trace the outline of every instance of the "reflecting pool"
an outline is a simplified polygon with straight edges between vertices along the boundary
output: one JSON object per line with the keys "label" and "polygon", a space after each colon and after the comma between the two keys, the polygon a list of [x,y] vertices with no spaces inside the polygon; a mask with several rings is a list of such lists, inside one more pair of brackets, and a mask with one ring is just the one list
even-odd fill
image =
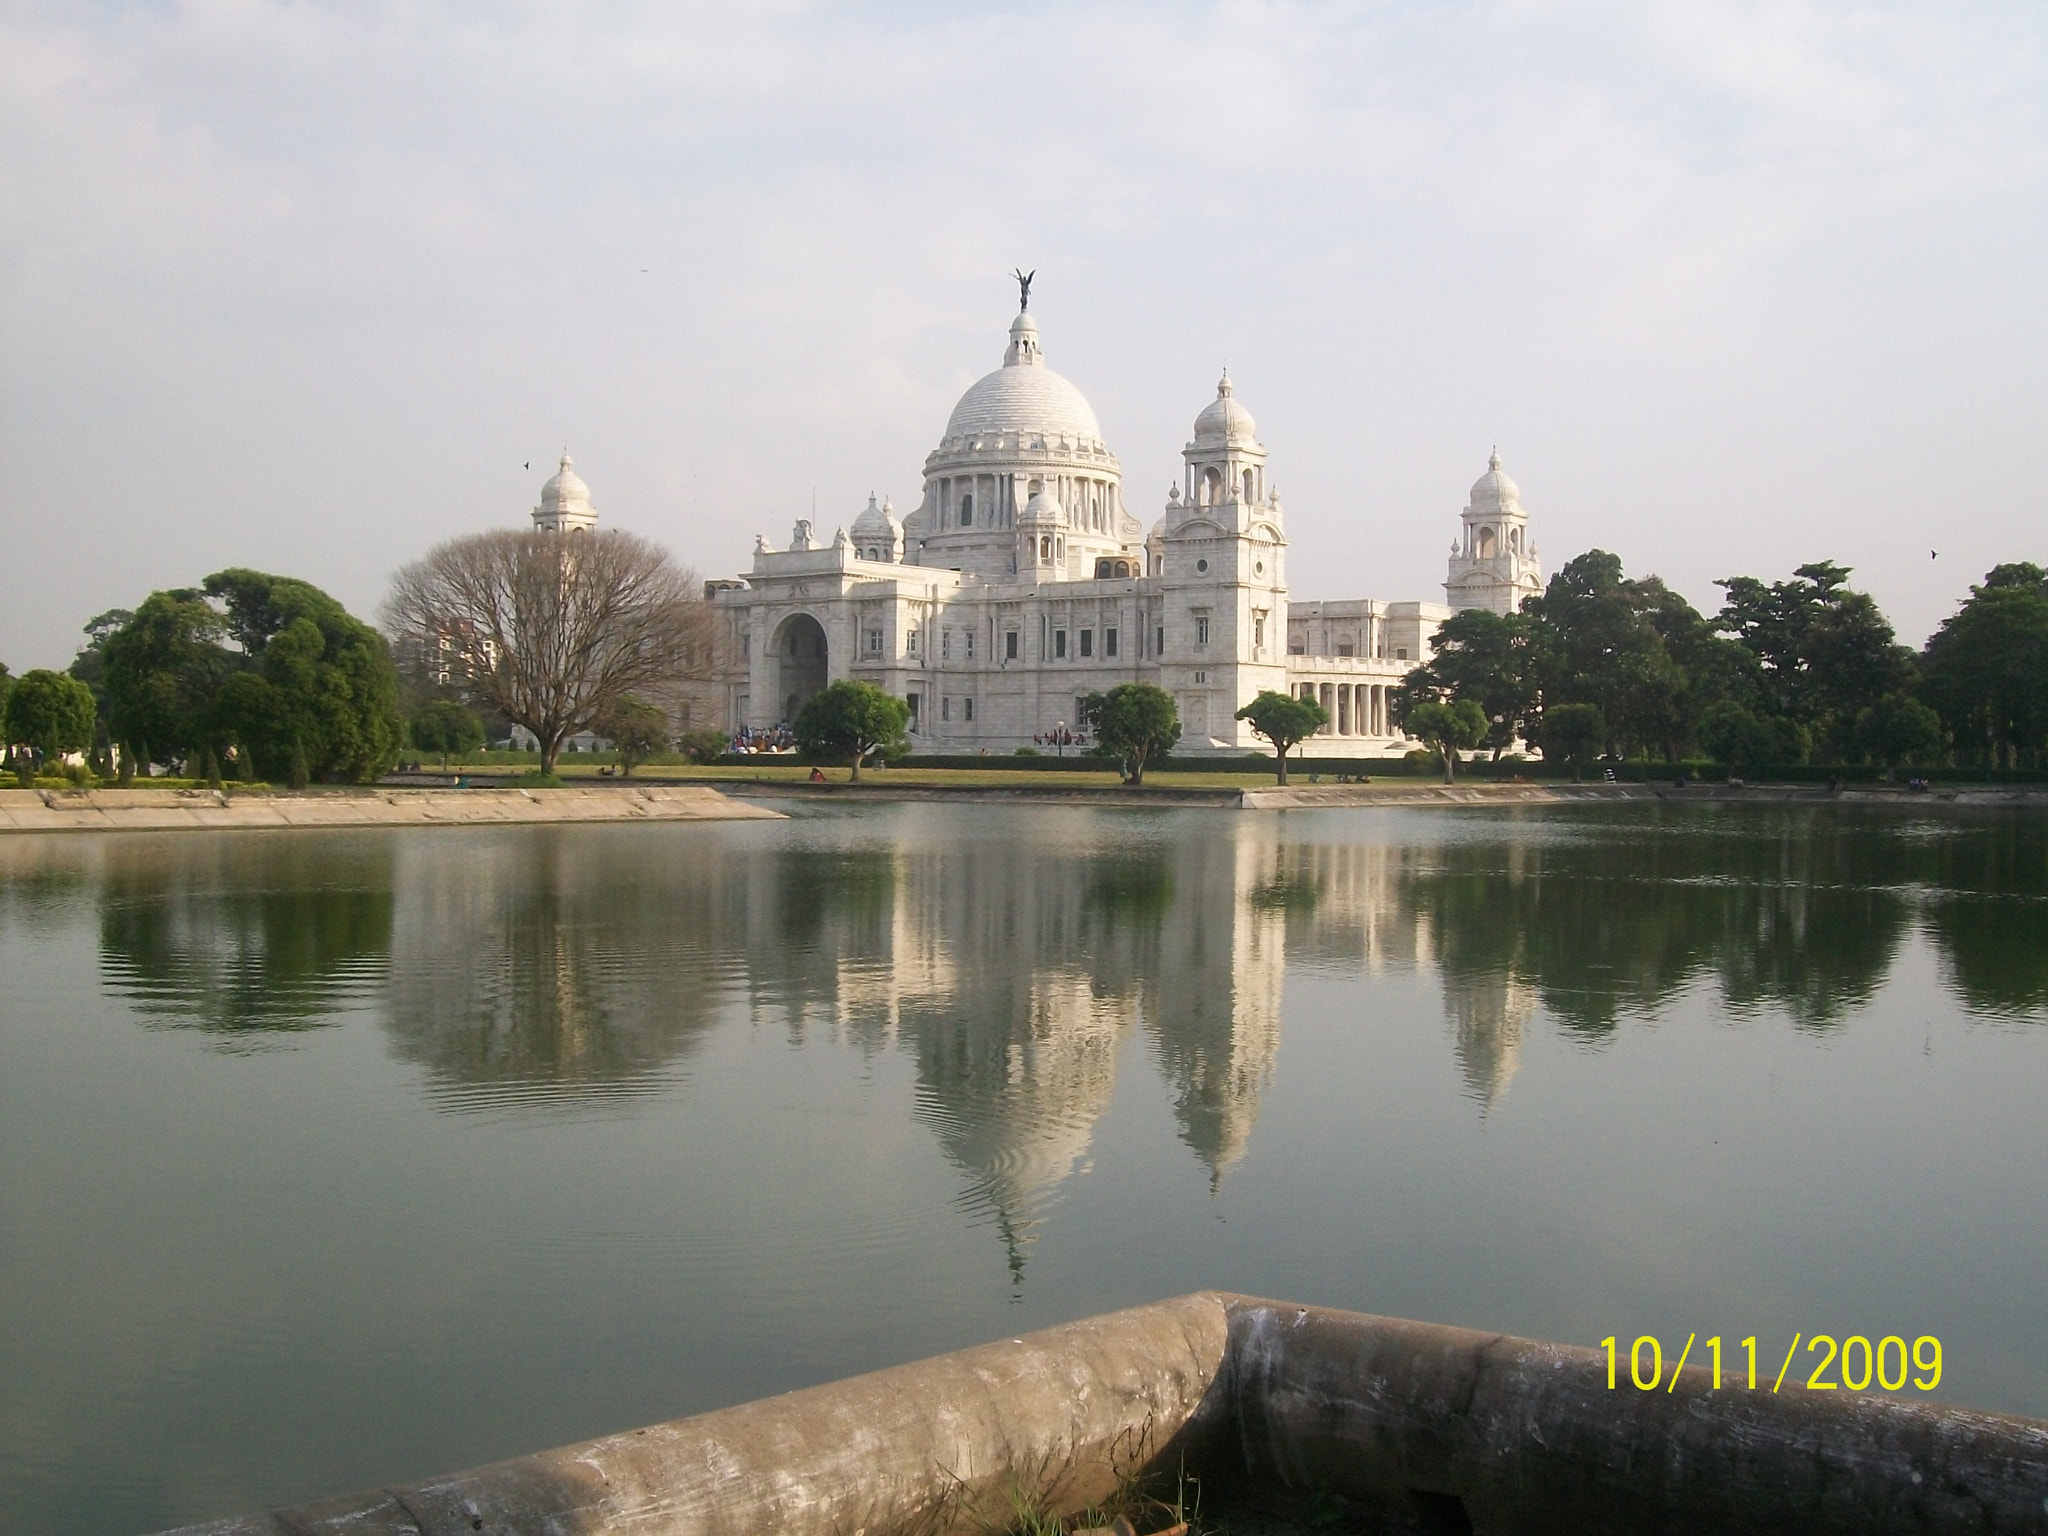
{"label": "reflecting pool", "polygon": [[1230,813],[902,804],[767,823],[0,838],[0,1531],[130,1532],[457,1468],[1209,1285],[1564,1340],[1756,1336],[1772,1370],[1796,1333],[1942,1338],[1945,1400],[2048,1416],[2048,817],[1779,807],[1643,806]]}

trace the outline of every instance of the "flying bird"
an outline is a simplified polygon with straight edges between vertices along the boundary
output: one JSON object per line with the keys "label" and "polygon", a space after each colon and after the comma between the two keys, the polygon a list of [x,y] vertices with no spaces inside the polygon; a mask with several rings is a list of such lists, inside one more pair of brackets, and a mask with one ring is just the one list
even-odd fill
{"label": "flying bird", "polygon": [[530,470],[530,461],[528,461],[523,465],[523,469]]}
{"label": "flying bird", "polygon": [[1938,558],[1938,552],[1930,550],[1930,559],[1934,559]]}

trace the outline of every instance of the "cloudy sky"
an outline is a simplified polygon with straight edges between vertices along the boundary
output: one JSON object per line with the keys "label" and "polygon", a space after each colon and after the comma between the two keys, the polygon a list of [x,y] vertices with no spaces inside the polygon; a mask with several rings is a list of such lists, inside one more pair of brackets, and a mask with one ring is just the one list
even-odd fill
{"label": "cloudy sky", "polygon": [[2048,554],[2048,6],[2029,4],[1237,4],[829,5],[47,4],[0,0],[0,661],[61,666],[91,615],[234,563],[303,576],[371,615],[394,568],[447,535],[523,522],[555,454],[569,444],[607,523],[657,537],[706,575],[742,570],[756,530],[781,541],[814,499],[826,531],[880,490],[907,511],[954,397],[1000,359],[1017,263],[1033,268],[1048,361],[1089,394],[1148,523],[1223,364],[1259,421],[1287,507],[1296,595],[1438,599],[1457,511],[1494,442],[1524,491],[1547,568],[1595,544],[1716,607],[1715,577],[1842,560],[1917,644],[1991,563]]}

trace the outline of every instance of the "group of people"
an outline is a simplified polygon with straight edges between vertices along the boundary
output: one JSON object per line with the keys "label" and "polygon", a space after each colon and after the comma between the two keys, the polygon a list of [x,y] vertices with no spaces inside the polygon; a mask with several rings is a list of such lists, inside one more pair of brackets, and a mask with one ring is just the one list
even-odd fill
{"label": "group of people", "polygon": [[1052,731],[1034,734],[1033,741],[1035,745],[1047,747],[1087,746],[1088,738],[1085,731],[1077,731],[1064,727]]}
{"label": "group of people", "polygon": [[780,724],[772,728],[755,730],[742,726],[729,743],[728,751],[737,755],[749,755],[767,753],[791,753],[797,751],[797,742],[793,731],[787,724]]}

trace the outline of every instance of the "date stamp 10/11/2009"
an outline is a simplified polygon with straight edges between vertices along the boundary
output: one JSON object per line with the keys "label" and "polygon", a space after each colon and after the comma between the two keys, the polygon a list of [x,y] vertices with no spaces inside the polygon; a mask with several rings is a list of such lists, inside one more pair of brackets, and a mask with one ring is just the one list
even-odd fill
{"label": "date stamp 10/11/2009", "polygon": [[[1796,1334],[1773,1378],[1767,1360],[1760,1378],[1756,1335],[1739,1340],[1729,1359],[1731,1383],[1757,1391],[1762,1380],[1774,1394],[1789,1379],[1808,1390],[1903,1390],[1909,1385],[1921,1391],[1934,1391],[1941,1381],[1943,1352],[1939,1338],[1920,1335],[1909,1344],[1900,1336],[1886,1336],[1875,1341],[1859,1334],[1846,1337]],[[1711,1360],[1711,1386],[1718,1391],[1723,1385],[1723,1338],[1715,1334],[1701,1343],[1695,1333],[1689,1336],[1667,1373],[1662,1342],[1654,1336],[1638,1336],[1623,1361],[1615,1335],[1600,1341],[1606,1356],[1608,1389],[1616,1390],[1625,1380],[1640,1391],[1675,1390],[1679,1374],[1697,1342]],[[1803,1344],[1810,1359],[1800,1362],[1800,1373],[1791,1370]]]}

